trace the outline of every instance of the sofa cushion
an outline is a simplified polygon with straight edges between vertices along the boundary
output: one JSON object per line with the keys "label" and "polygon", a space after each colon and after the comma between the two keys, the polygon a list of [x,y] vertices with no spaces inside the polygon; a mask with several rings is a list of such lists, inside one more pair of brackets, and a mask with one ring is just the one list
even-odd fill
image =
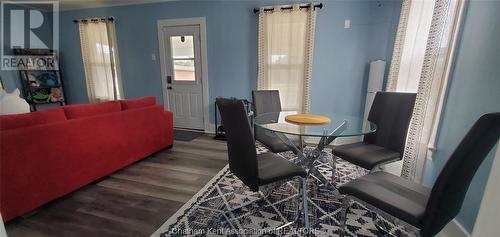
{"label": "sofa cushion", "polygon": [[156,97],[154,96],[149,96],[140,98],[136,99],[122,100],[120,102],[122,106],[122,110],[126,110],[133,109],[141,108],[151,106],[156,104]]}
{"label": "sofa cushion", "polygon": [[56,122],[65,121],[66,117],[64,112],[62,108],[57,108],[53,109],[43,110],[35,112],[19,114],[5,115],[0,115],[0,131],[11,129],[34,126],[36,125],[52,123]]}
{"label": "sofa cushion", "polygon": [[93,104],[85,104],[65,106],[63,107],[66,115],[67,119],[74,119],[87,117],[116,112],[121,112],[121,107],[120,102],[116,101],[111,101],[107,102]]}

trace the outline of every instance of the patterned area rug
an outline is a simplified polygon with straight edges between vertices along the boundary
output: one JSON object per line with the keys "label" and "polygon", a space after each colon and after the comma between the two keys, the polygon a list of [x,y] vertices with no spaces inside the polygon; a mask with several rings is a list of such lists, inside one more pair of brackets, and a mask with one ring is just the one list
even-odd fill
{"label": "patterned area rug", "polygon": [[[156,237],[177,236],[304,236],[295,226],[289,226],[277,231],[274,229],[295,219],[299,203],[298,194],[299,180],[292,180],[277,187],[268,195],[262,195],[251,191],[236,177],[229,170],[227,165],[201,190],[162,225],[152,236]],[[341,196],[332,188],[318,188],[318,181],[309,177],[308,186],[308,205],[312,230],[312,236],[337,236],[342,232],[339,227],[341,212]],[[351,201],[346,224],[348,236],[383,236],[374,225],[372,219],[372,213],[360,203]],[[349,181],[367,172],[337,158],[337,167],[336,178],[338,185]],[[331,162],[333,158],[330,149],[324,149],[321,161],[317,161],[315,165],[326,179],[331,180],[332,174]],[[391,231],[398,236],[409,236],[403,227],[393,226]],[[279,153],[284,157],[293,161],[297,157],[291,152]],[[227,205],[237,208],[246,203],[254,202],[253,204],[242,207],[231,212],[227,212]],[[257,153],[268,151],[265,147],[257,144]],[[313,150],[308,147],[305,152]]]}

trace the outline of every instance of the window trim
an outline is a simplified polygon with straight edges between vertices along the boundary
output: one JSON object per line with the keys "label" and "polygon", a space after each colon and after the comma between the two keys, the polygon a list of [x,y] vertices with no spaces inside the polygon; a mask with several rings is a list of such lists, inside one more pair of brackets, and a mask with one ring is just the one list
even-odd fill
{"label": "window trim", "polygon": [[436,110],[436,114],[433,121],[431,135],[429,141],[427,145],[427,153],[426,157],[428,160],[432,160],[434,154],[437,150],[437,145],[439,134],[441,127],[442,123],[442,119],[445,108],[445,104],[449,93],[449,88],[451,83],[457,55],[458,49],[458,45],[460,41],[460,36],[462,31],[465,13],[466,11],[466,4],[465,0],[457,0],[457,7],[458,11],[453,20],[453,27],[452,32],[450,35],[450,44],[449,49],[447,53],[446,64],[445,69],[443,73],[443,81],[442,86],[439,93],[439,99],[438,106]]}

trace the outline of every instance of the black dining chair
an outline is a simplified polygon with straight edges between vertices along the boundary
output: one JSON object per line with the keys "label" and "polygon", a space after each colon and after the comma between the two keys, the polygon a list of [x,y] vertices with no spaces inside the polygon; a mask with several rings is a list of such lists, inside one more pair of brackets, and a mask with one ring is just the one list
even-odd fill
{"label": "black dining chair", "polygon": [[307,172],[299,166],[274,153],[268,152],[257,154],[256,149],[255,142],[244,105],[242,101],[234,98],[223,98],[217,97],[216,102],[220,112],[222,121],[225,127],[228,149],[229,165],[230,171],[254,192],[258,192],[261,187],[275,183],[289,180],[297,177],[301,179],[299,197],[302,201],[305,227],[309,226],[307,206],[306,180]]}
{"label": "black dining chair", "polygon": [[[282,111],[279,90],[252,90],[253,107],[254,115],[257,116],[267,113],[278,113]],[[255,139],[271,150],[272,152],[277,153],[287,151],[291,149],[280,139],[274,134],[272,132],[257,126],[254,126],[254,133]],[[301,138],[298,136],[287,135],[290,140],[298,147],[302,148]]]}
{"label": "black dining chair", "polygon": [[[490,151],[499,140],[500,132],[500,112],[483,115],[471,128],[451,155],[440,173],[431,189],[397,176],[381,171],[371,173],[349,182],[339,187],[339,193],[347,195],[344,199],[343,220],[344,229],[349,200],[352,198],[368,205],[380,214],[395,217],[407,226],[412,226],[414,230],[424,237],[434,236],[438,233],[459,213],[468,188],[477,170]],[[378,223],[375,216],[374,221],[379,229],[385,230]]]}
{"label": "black dining chair", "polygon": [[407,133],[415,102],[416,94],[412,93],[386,92],[377,92],[368,116],[368,120],[376,124],[377,128],[376,132],[371,134],[365,135],[362,142],[343,145],[335,146],[333,150],[334,155],[344,160],[368,170],[372,170],[380,165],[402,160]]}

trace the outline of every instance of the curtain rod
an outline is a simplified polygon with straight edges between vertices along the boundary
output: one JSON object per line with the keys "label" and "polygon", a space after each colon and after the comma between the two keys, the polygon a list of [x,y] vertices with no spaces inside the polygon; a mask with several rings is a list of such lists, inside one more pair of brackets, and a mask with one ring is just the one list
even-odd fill
{"label": "curtain rod", "polygon": [[88,22],[91,21],[89,22],[106,21],[112,21],[112,22],[116,19],[113,17],[98,17],[96,18],[79,19],[77,19],[73,20],[74,23],[85,22],[83,23]]}
{"label": "curtain rod", "polygon": [[[312,5],[316,8],[322,9],[321,8],[323,7],[323,3],[319,3]],[[281,10],[288,10],[293,9],[293,6],[284,6],[286,7],[281,7]],[[264,11],[272,11],[275,9],[272,7],[268,7],[270,8],[264,8]],[[255,13],[259,13],[260,11],[260,9],[258,8],[254,8],[253,12]],[[310,7],[309,3],[308,5],[301,5],[300,8],[310,8]]]}

